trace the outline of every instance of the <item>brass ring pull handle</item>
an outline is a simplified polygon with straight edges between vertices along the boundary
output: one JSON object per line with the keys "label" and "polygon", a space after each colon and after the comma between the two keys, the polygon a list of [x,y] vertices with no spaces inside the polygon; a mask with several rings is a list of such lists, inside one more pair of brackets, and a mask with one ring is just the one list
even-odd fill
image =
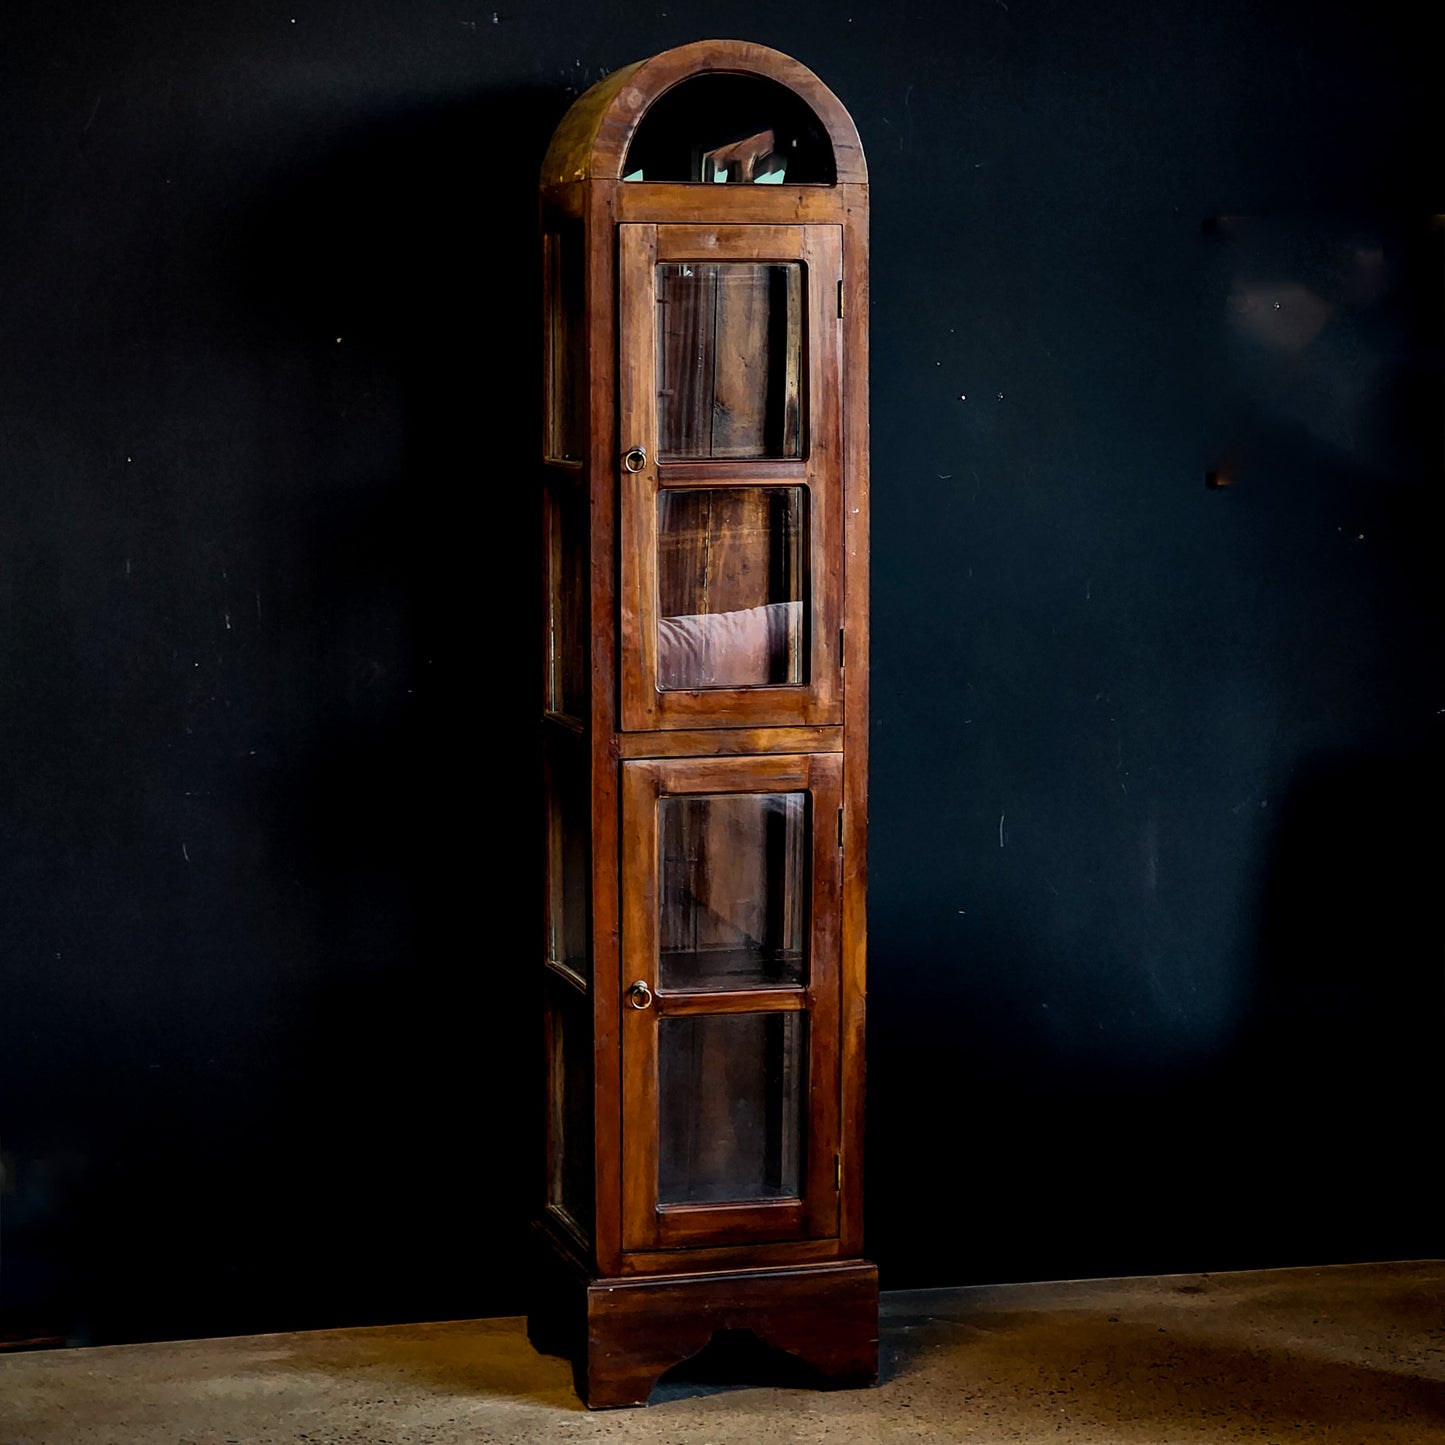
{"label": "brass ring pull handle", "polygon": [[634,474],[642,471],[646,463],[647,458],[645,449],[639,446],[629,450],[623,457],[623,466],[626,471]]}
{"label": "brass ring pull handle", "polygon": [[653,1000],[653,993],[645,981],[640,980],[633,983],[628,991],[628,999],[632,1007],[639,1010],[645,1010],[650,1006]]}

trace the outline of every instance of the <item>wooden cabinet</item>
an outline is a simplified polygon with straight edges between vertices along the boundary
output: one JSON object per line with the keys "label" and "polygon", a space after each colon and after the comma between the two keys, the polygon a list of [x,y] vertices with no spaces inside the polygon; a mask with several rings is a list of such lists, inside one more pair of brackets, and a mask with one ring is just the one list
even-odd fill
{"label": "wooden cabinet", "polygon": [[555,134],[542,181],[546,427],[541,441],[546,579],[543,717],[547,837],[543,983],[547,1071],[547,1160],[530,1331],[538,1346],[569,1354],[589,1406],[641,1403],[664,1370],[701,1349],[716,1330],[746,1329],[805,1360],[822,1384],[866,1383],[876,1377],[877,1271],[861,1257],[867,669],[866,175],[854,127],[837,99],[803,66],[769,49],[736,42],[698,42],[617,72],[578,100]]}

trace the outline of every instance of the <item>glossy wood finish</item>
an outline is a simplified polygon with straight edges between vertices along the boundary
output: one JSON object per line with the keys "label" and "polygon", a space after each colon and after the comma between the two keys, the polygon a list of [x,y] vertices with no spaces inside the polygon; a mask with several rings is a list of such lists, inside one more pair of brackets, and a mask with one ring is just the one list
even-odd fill
{"label": "glossy wood finish", "polygon": [[[537,1224],[545,1258],[531,1312],[533,1339],[574,1358],[580,1392],[590,1405],[640,1403],[660,1371],[702,1348],[715,1328],[746,1328],[810,1361],[823,1383],[865,1383],[876,1372],[876,1275],[861,1257],[867,712],[867,184],[856,133],[838,101],[803,66],[758,45],[702,41],[616,72],[578,101],[558,130],[544,170],[540,212],[544,235],[581,240],[584,307],[563,366],[552,355],[542,382],[583,389],[575,427],[550,425],[538,449],[579,453],[541,465],[549,493],[548,558],[562,557],[559,511],[574,496],[585,506],[586,602],[563,609],[586,629],[587,689],[565,715],[558,711],[559,637],[548,626],[542,707],[546,737],[563,739],[582,761],[590,802],[588,968],[544,964],[548,989],[581,1005],[591,1029],[592,1218],[544,1205]],[[797,785],[812,797],[809,975],[803,984],[659,991],[644,1023],[625,997],[644,958],[655,986],[657,915],[645,881],[655,873],[657,800],[670,789],[787,791]],[[625,472],[622,454],[634,444],[635,401],[656,384],[654,280],[636,281],[656,263],[708,258],[804,265],[806,337],[799,376],[805,440],[802,457],[657,458],[650,442],[645,473]],[[808,638],[806,685],[659,691],[642,658],[656,620],[655,544],[658,493],[739,489],[724,546],[755,526],[757,488],[804,489],[809,576],[817,611]],[[794,1197],[657,1205],[656,1030],[666,1019],[742,1019],[762,1013],[806,1019],[808,1083],[801,1186]],[[836,161],[837,185],[668,184],[620,179],[629,144],[651,101],[693,74],[762,74],[794,89],[824,122]],[[560,1177],[554,1160],[544,1174],[549,1195]]]}
{"label": "glossy wood finish", "polygon": [[643,1405],[664,1371],[700,1352],[719,1331],[749,1330],[767,1346],[793,1355],[807,1367],[813,1383],[822,1388],[848,1388],[875,1384],[878,1372],[878,1294],[876,1266],[861,1261],[633,1279],[594,1277],[546,1235],[539,1237],[536,1306],[528,1317],[529,1336],[537,1349],[572,1359],[577,1392],[591,1409]]}

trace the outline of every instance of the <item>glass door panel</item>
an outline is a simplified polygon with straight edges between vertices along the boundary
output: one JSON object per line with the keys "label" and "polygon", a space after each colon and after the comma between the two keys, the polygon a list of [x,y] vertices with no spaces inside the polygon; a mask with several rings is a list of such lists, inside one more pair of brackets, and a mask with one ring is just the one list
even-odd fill
{"label": "glass door panel", "polygon": [[807,911],[805,846],[808,830],[807,792],[667,797],[659,801],[659,985],[664,991],[764,987],[805,981]]}
{"label": "glass door panel", "polygon": [[589,521],[586,495],[567,477],[553,478],[547,483],[544,494],[547,582],[545,710],[572,718],[581,725],[589,715]]}
{"label": "glass door panel", "polygon": [[546,327],[545,334],[546,364],[546,455],[548,460],[581,461],[584,438],[585,366],[586,356],[584,250],[581,221],[568,221],[558,230],[544,234]]}
{"label": "glass door panel", "polygon": [[644,1249],[828,1236],[837,1230],[836,1152],[839,1132],[837,904],[842,862],[833,821],[842,798],[840,754],[636,761],[623,763],[623,1009],[624,1247]]}
{"label": "glass door panel", "polygon": [[802,455],[801,399],[803,347],[803,270],[800,263],[694,262],[660,264],[656,274],[658,455],[662,458],[795,458]]}
{"label": "glass door panel", "polygon": [[744,1014],[662,1017],[659,1027],[659,1113],[658,1205],[796,1198],[801,1194],[804,1116],[805,1018],[800,1012],[765,1012]]}
{"label": "glass door panel", "polygon": [[585,743],[582,737],[559,730],[550,731],[544,740],[544,785],[546,808],[547,963],[585,988],[591,978],[588,920],[591,857],[589,847],[590,801]]}
{"label": "glass door panel", "polygon": [[842,268],[837,226],[699,226],[624,224],[621,230],[620,347],[622,715],[624,729],[831,724],[841,721],[841,511],[840,328],[833,297]]}
{"label": "glass door panel", "polygon": [[583,1240],[591,1237],[594,1218],[593,1146],[593,1079],[590,1013],[585,996],[557,980],[548,980],[546,1009],[548,1086],[548,1203]]}
{"label": "glass door panel", "polygon": [[658,495],[658,688],[664,690],[800,684],[806,676],[803,623],[806,613],[806,502],[802,487],[665,490]]}

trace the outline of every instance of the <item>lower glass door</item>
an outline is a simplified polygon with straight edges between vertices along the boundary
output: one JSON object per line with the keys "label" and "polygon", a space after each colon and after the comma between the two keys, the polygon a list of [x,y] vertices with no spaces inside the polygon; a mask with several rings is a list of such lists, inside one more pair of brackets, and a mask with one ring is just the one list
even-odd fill
{"label": "lower glass door", "polygon": [[841,802],[841,760],[838,754],[628,762],[623,764],[623,906],[624,1248],[647,1249],[831,1236],[837,1231],[838,1065],[838,905],[841,871],[836,819]]}

